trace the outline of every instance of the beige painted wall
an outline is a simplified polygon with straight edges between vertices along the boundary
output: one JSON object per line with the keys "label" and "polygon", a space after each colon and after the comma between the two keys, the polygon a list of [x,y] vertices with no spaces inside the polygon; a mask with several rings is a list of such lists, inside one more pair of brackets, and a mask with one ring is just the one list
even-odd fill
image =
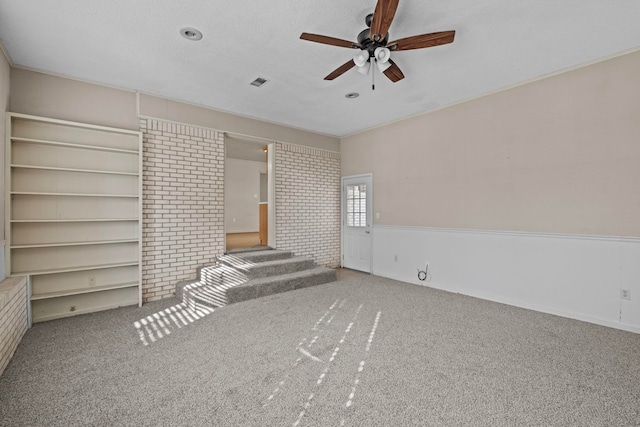
{"label": "beige painted wall", "polygon": [[[135,130],[139,129],[136,92],[118,89],[14,67],[11,71],[11,111],[35,115]],[[339,138],[332,137],[189,104],[140,93],[140,114],[144,116],[206,127],[221,131],[321,148],[339,152]]]}
{"label": "beige painted wall", "polygon": [[136,92],[127,91],[17,68],[13,68],[11,72],[11,111],[21,113],[126,129],[139,130],[139,122],[136,109]]}
{"label": "beige painted wall", "polygon": [[640,66],[640,51],[632,53],[468,102],[344,138],[341,143],[342,176],[371,172],[374,176],[374,211],[381,214],[376,224],[597,235],[640,236]]}
{"label": "beige painted wall", "polygon": [[265,138],[270,140],[310,146],[333,151],[339,151],[339,139],[334,137],[297,129],[277,124],[236,115],[224,112],[144,94],[140,94],[140,115],[147,116],[184,123],[188,123],[223,131],[249,136]]}
{"label": "beige painted wall", "polygon": [[[10,65],[1,48],[0,49],[0,110],[2,113],[2,117],[0,121],[0,140],[2,143],[0,151],[0,191],[2,195],[0,199],[0,241],[4,240],[5,236],[4,223],[4,219],[5,215],[4,208],[5,164],[4,156],[5,156],[5,113],[8,109],[10,98]],[[0,279],[4,278],[3,267],[0,267]]]}

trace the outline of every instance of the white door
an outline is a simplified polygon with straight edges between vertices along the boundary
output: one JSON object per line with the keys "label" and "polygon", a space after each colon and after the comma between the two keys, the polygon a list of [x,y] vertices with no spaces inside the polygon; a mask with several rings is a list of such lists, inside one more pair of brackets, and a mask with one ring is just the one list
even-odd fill
{"label": "white door", "polygon": [[372,174],[342,177],[342,241],[343,267],[371,273],[372,269],[371,255],[372,239]]}

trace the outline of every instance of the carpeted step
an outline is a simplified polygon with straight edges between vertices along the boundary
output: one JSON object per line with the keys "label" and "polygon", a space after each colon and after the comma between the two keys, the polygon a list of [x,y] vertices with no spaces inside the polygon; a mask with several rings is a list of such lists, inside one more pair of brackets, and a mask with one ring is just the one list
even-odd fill
{"label": "carpeted step", "polygon": [[183,300],[185,292],[185,287],[188,287],[187,286],[198,282],[198,280],[189,280],[180,282],[176,285],[175,296],[177,298],[180,300]]}
{"label": "carpeted step", "polygon": [[242,248],[230,250],[226,251],[225,254],[235,254],[252,252],[269,250],[273,250],[274,249],[268,246],[258,246],[260,247],[246,248]]}
{"label": "carpeted step", "polygon": [[225,306],[227,303],[226,294],[226,290],[230,288],[246,282],[251,278],[245,272],[221,263],[203,267],[199,271],[199,279],[194,281],[190,280],[179,283],[176,287],[176,296],[191,307],[203,306],[213,308]]}
{"label": "carpeted step", "polygon": [[337,280],[336,270],[324,267],[317,267],[312,269],[276,276],[253,279],[241,284],[239,284],[226,290],[226,295],[227,303],[230,304],[288,291],[332,282]]}
{"label": "carpeted step", "polygon": [[243,268],[248,265],[257,263],[291,258],[293,254],[289,251],[271,249],[268,250],[245,252],[234,254],[229,254],[218,258],[219,263],[228,265],[232,267],[243,266]]}
{"label": "carpeted step", "polygon": [[218,265],[216,261],[214,263],[203,265],[197,268],[196,271],[196,279],[197,281],[202,280],[203,276],[203,271],[206,271]]}
{"label": "carpeted step", "polygon": [[280,259],[256,263],[252,262],[248,262],[238,259],[233,261],[233,268],[246,275],[248,279],[254,279],[291,273],[311,269],[315,267],[315,263],[313,259],[304,257],[294,257],[290,258]]}
{"label": "carpeted step", "polygon": [[201,282],[195,282],[185,286],[182,293],[182,301],[189,307],[205,306],[206,307],[215,308],[222,307],[228,304],[226,294],[227,286],[211,286]]}
{"label": "carpeted step", "polygon": [[291,258],[282,259],[271,261],[261,262],[253,265],[248,268],[247,274],[250,279],[255,279],[292,273],[312,269],[316,267],[314,260],[312,258],[302,257],[293,257]]}

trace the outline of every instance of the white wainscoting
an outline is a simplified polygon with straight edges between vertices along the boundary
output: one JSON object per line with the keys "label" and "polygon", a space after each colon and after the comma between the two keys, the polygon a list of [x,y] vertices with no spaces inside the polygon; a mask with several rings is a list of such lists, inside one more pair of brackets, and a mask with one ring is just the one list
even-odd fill
{"label": "white wainscoting", "polygon": [[[535,233],[503,232],[386,226],[374,226],[373,271],[375,275],[426,286],[620,329],[640,333],[640,239],[636,238],[539,234]],[[430,281],[419,281],[417,269],[424,270],[427,261],[430,265]],[[621,289],[630,289],[631,300],[621,300]]]}

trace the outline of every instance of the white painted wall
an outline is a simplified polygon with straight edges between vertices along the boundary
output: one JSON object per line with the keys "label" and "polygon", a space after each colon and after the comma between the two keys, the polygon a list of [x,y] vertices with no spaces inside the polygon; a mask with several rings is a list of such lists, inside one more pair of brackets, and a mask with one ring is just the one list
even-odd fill
{"label": "white painted wall", "polygon": [[266,162],[258,162],[228,158],[225,161],[225,233],[255,232],[259,231],[260,173],[266,173]]}
{"label": "white painted wall", "polygon": [[[597,237],[528,233],[480,231],[378,225],[373,229],[374,246],[373,250],[374,274],[403,281],[558,315],[640,333],[640,238]],[[418,269],[423,270],[428,261],[430,265],[431,280],[427,282],[418,281]],[[631,300],[621,300],[620,289],[631,289]]]}

